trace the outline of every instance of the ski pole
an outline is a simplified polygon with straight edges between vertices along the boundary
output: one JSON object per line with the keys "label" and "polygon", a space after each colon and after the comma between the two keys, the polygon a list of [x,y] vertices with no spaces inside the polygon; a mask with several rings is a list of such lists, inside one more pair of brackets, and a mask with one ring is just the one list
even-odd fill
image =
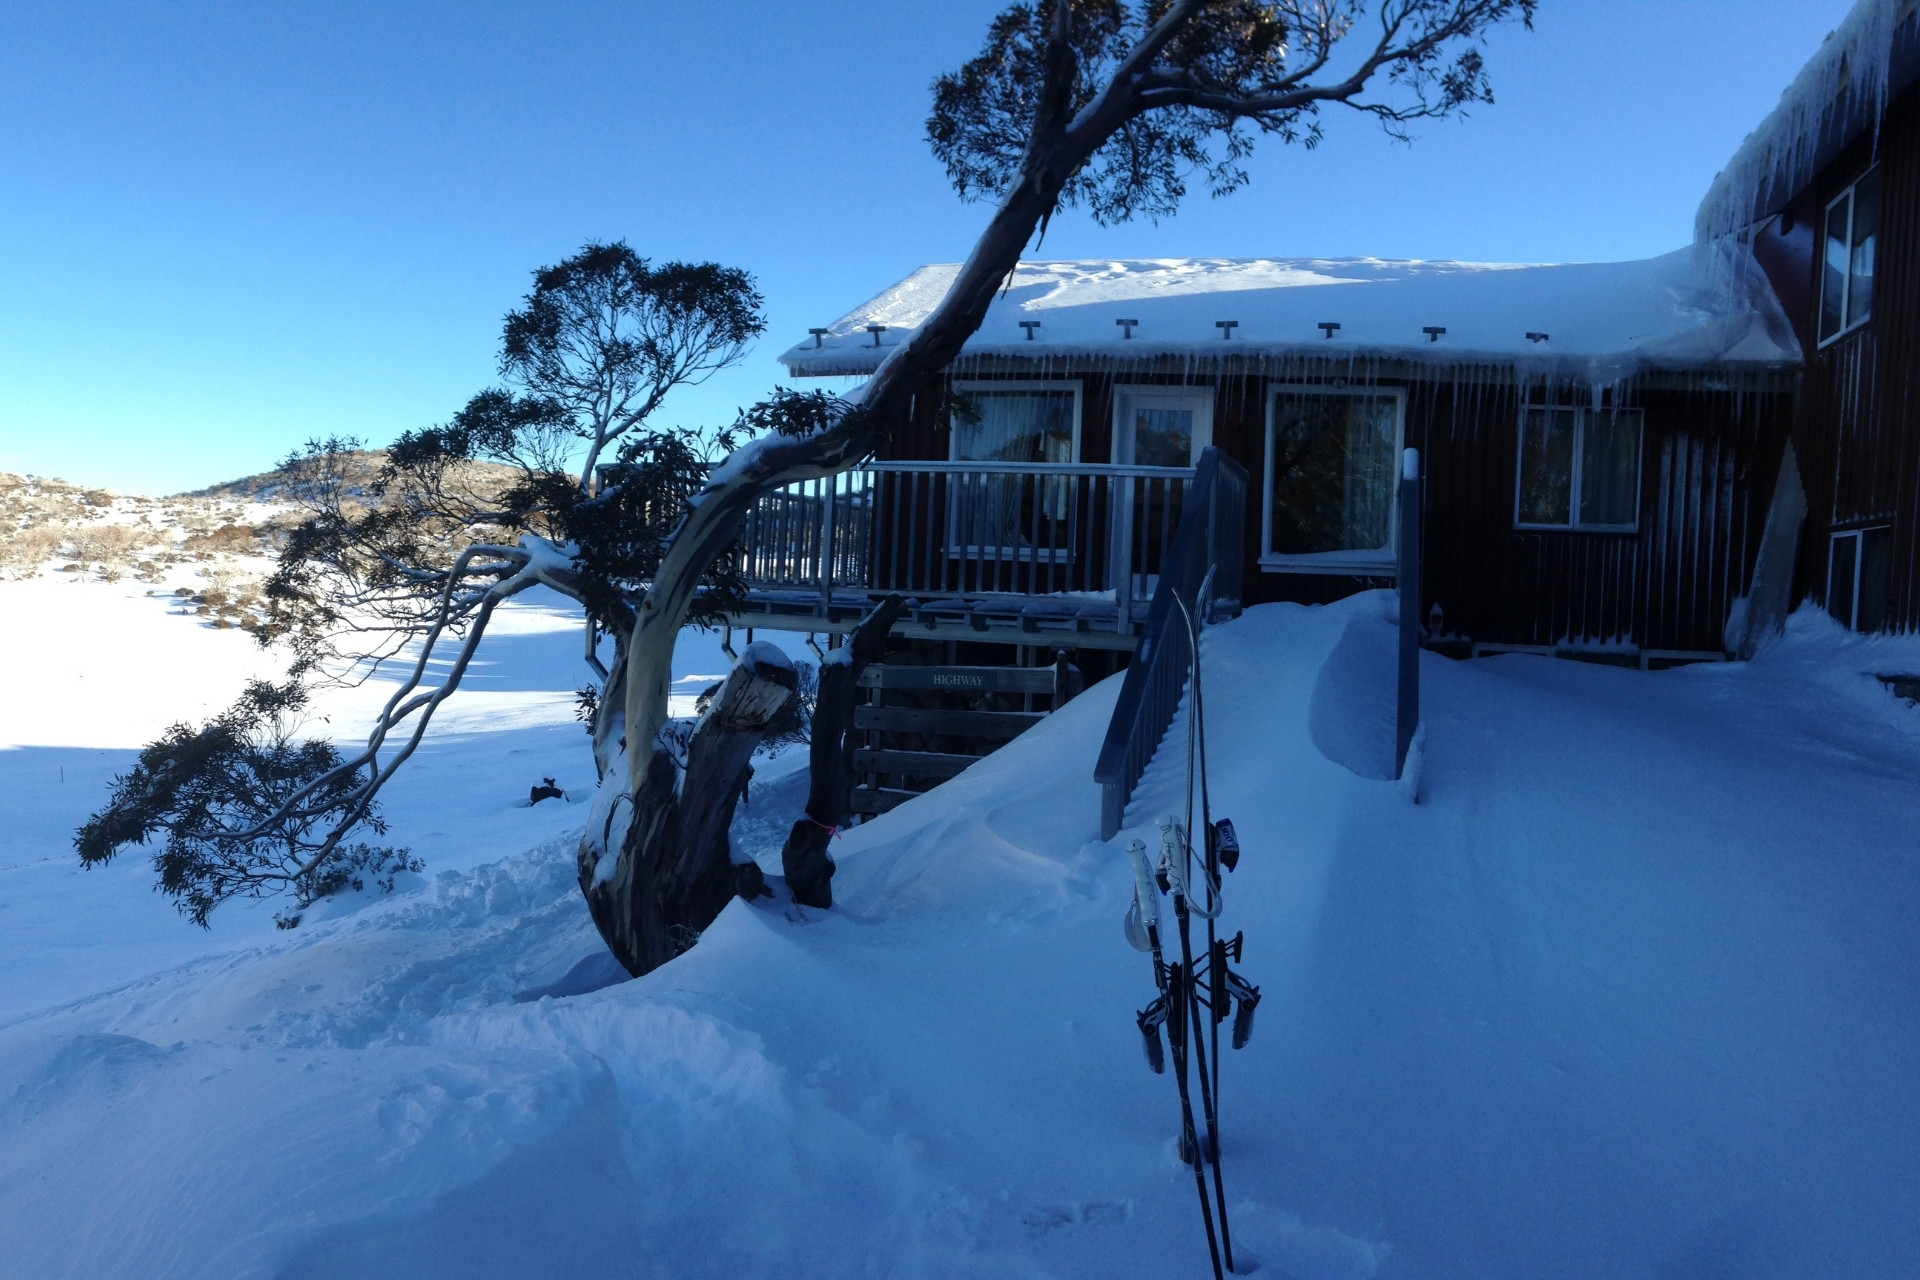
{"label": "ski pole", "polygon": [[[1197,976],[1193,957],[1186,875],[1190,868],[1190,848],[1178,823],[1170,816],[1161,819],[1162,847],[1160,870],[1168,879],[1181,948],[1181,963],[1170,967],[1172,973],[1167,990],[1169,1039],[1173,1042],[1176,1076],[1182,1107],[1182,1155],[1191,1159],[1211,1256],[1217,1278],[1223,1277],[1220,1241],[1215,1228],[1214,1198],[1209,1197],[1206,1174],[1207,1153],[1202,1149],[1194,1121],[1188,1081],[1188,1067],[1192,1054],[1197,1054],[1203,1113],[1210,1110],[1210,1093],[1202,1026],[1198,1013]],[[1217,1142],[1209,1114],[1208,1141],[1214,1143],[1213,1158],[1216,1188],[1220,1182]],[[1221,1215],[1224,1220],[1224,1197],[1218,1196]]]}

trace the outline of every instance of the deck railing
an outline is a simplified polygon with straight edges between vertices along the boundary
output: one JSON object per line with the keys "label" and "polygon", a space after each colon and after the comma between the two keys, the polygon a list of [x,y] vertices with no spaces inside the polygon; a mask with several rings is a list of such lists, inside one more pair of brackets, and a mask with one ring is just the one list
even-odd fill
{"label": "deck railing", "polygon": [[1194,654],[1178,599],[1196,620],[1207,621],[1240,613],[1244,573],[1244,527],[1248,472],[1215,447],[1204,450],[1171,547],[1165,557],[1138,646],[1128,667],[1094,774],[1102,789],[1102,839],[1109,839],[1123,826],[1125,806],[1172,722],[1193,669]]}
{"label": "deck railing", "polygon": [[1110,602],[1118,630],[1132,630],[1135,604],[1150,597],[1175,540],[1195,474],[1194,469],[1116,465],[914,461],[872,463],[841,475],[793,484],[761,498],[749,515],[740,541],[743,574],[753,590],[817,594],[828,605],[836,592],[897,592],[927,600],[1025,596]]}

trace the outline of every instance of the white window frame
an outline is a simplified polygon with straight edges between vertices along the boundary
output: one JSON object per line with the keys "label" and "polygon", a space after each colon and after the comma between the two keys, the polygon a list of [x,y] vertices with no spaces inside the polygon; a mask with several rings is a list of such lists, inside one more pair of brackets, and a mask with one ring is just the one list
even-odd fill
{"label": "white window frame", "polygon": [[[1846,318],[1850,307],[1853,282],[1852,259],[1857,246],[1854,239],[1857,188],[1869,178],[1877,176],[1877,166],[1873,166],[1826,204],[1817,234],[1816,251],[1821,270],[1815,293],[1814,329],[1819,350],[1829,346],[1868,324],[1872,320],[1873,307],[1870,302],[1867,312],[1850,323]],[[1825,284],[1828,270],[1827,255],[1828,231],[1836,206],[1846,202],[1848,268],[1842,283],[1840,306],[1841,327],[1829,336],[1821,336],[1819,331],[1824,319]],[[1874,273],[1878,274],[1880,247],[1876,242]],[[1884,228],[1884,188],[1881,197]],[[1875,235],[1878,241],[1881,228],[1876,228]]]}
{"label": "white window frame", "polygon": [[[962,542],[959,528],[960,511],[954,503],[948,502],[945,557],[956,560],[1023,560],[1033,563],[1071,563],[1074,554],[1070,548],[1041,549]],[[1003,380],[953,380],[950,387],[957,392],[1016,392],[1023,391],[1056,392],[1070,390],[1073,396],[1071,457],[1065,465],[1079,464],[1082,455],[1084,388],[1082,379]],[[975,463],[982,461],[957,458],[958,433],[949,416],[949,461]],[[1049,464],[1007,464],[1022,467],[1044,466]]]}
{"label": "white window frame", "polygon": [[1841,542],[1849,540],[1852,544],[1852,577],[1849,616],[1839,620],[1848,630],[1858,632],[1867,534],[1885,532],[1891,537],[1891,525],[1884,523],[1831,531],[1829,537],[1829,550],[1826,593],[1828,613],[1832,615],[1835,557]]}
{"label": "white window frame", "polygon": [[[1634,414],[1640,421],[1634,465],[1634,512],[1632,521],[1625,523],[1582,523],[1579,517],[1584,455],[1583,445],[1587,421],[1596,411],[1589,406],[1538,404],[1522,405],[1516,429],[1516,465],[1513,504],[1513,528],[1528,530],[1595,533],[1638,533],[1640,525],[1646,434],[1645,412],[1639,408],[1604,409],[1596,412],[1611,414]],[[1520,519],[1527,415],[1538,411],[1573,413],[1574,419],[1568,521],[1564,523],[1527,522]]]}
{"label": "white window frame", "polygon": [[1133,432],[1125,429],[1128,410],[1132,404],[1162,402],[1158,407],[1185,408],[1194,412],[1192,455],[1186,466],[1196,466],[1200,453],[1211,443],[1215,389],[1211,386],[1164,384],[1117,384],[1114,389],[1113,428],[1111,456],[1117,465],[1133,465]]}
{"label": "white window frame", "polygon": [[[1406,389],[1368,384],[1341,386],[1282,383],[1269,386],[1266,405],[1259,565],[1262,571],[1378,577],[1395,577],[1398,567],[1400,459],[1405,447]],[[1278,401],[1282,396],[1319,395],[1394,399],[1395,404],[1394,491],[1390,498],[1390,524],[1386,547],[1379,550],[1345,550],[1309,553],[1276,553],[1271,551],[1274,451]]]}
{"label": "white window frame", "polygon": [[[1068,462],[1079,463],[1082,455],[1082,427],[1084,396],[1083,381],[1079,379],[997,381],[977,380],[955,381],[950,385],[955,392],[1017,392],[1021,391],[1054,392],[1070,389],[1073,395],[1072,424],[1072,456]],[[958,432],[949,420],[949,461],[966,461],[957,456]]]}

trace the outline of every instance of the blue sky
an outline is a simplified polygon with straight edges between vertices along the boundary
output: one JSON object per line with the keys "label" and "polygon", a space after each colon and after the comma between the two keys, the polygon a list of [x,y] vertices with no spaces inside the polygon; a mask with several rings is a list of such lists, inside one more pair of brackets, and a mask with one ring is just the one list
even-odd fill
{"label": "blue sky", "polygon": [[[528,288],[530,272],[594,238],[624,238],[649,257],[715,260],[754,272],[767,298],[769,331],[742,367],[667,402],[667,423],[722,424],[778,380],[777,353],[922,263],[964,257],[987,211],[954,198],[921,138],[931,79],[974,53],[998,2],[794,3],[102,3],[13,0],[0,9],[0,467],[145,493],[172,492],[258,471],[313,434],[352,434],[376,443],[444,418],[493,378],[501,317]],[[1499,101],[1463,122],[1428,123],[1410,148],[1357,119],[1334,118],[1319,151],[1262,145],[1251,188],[1220,202],[1197,198],[1173,221],[1104,230],[1073,214],[1056,222],[1039,256],[1372,256],[1589,261],[1653,255],[1685,244],[1705,185],[1846,10],[1851,0],[1543,0],[1535,32],[1501,31],[1488,49]]]}

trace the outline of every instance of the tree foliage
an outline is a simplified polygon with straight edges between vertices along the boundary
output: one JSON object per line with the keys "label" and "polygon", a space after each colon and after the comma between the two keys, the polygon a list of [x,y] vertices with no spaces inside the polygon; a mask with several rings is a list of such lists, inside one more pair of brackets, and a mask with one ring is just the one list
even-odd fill
{"label": "tree foliage", "polygon": [[535,286],[519,308],[506,316],[499,367],[513,391],[481,393],[465,414],[502,424],[499,440],[509,439],[543,470],[557,470],[569,454],[578,451],[582,488],[591,488],[593,471],[606,447],[649,420],[672,388],[696,384],[740,359],[748,343],[763,332],[762,299],[747,272],[713,263],[668,262],[655,267],[623,242],[586,244],[575,256],[535,272]]}
{"label": "tree foliage", "polygon": [[75,843],[84,866],[103,865],[126,846],[165,837],[153,856],[158,890],[173,898],[182,914],[204,927],[213,908],[230,897],[292,893],[293,911],[275,917],[286,927],[316,900],[347,887],[359,889],[372,880],[391,890],[394,875],[421,867],[405,850],[329,841],[326,836],[346,822],[380,835],[387,829],[375,805],[362,802],[361,770],[342,770],[339,752],[328,742],[293,738],[307,695],[297,682],[278,684],[255,681],[234,705],[198,729],[179,723],[142,751],[133,769],[116,779],[109,804],[80,830]]}
{"label": "tree foliage", "polygon": [[1084,206],[1102,224],[1171,216],[1196,178],[1214,197],[1230,193],[1248,182],[1244,164],[1259,134],[1315,147],[1322,138],[1321,105],[1332,102],[1372,116],[1399,138],[1413,121],[1457,114],[1494,98],[1478,40],[1489,26],[1513,16],[1530,23],[1537,0],[1386,0],[1377,7],[1378,36],[1366,51],[1340,56],[1374,6],[1365,0],[1217,0],[1207,3],[1070,0],[1062,33],[1057,5],[1017,3],[992,21],[983,52],[937,82],[925,134],[963,199],[1001,198],[1019,178],[1046,114],[1049,67],[1065,61],[1072,70],[1056,114],[1078,124],[1098,102],[1125,96],[1130,108],[1073,172],[1056,174],[1059,205]]}
{"label": "tree foliage", "polygon": [[[589,244],[570,258],[535,272],[533,289],[504,322],[499,370],[506,385],[482,390],[445,423],[401,434],[368,482],[355,439],[317,439],[283,464],[287,495],[304,510],[267,585],[268,617],[259,637],[289,643],[296,658],[287,684],[255,686],[200,731],[178,726],[150,747],[75,841],[89,866],[164,833],[160,883],[197,922],[228,896],[290,890],[300,912],[317,896],[411,865],[406,856],[353,841],[355,829],[381,830],[373,797],[418,744],[435,710],[457,687],[499,602],[538,583],[575,598],[619,647],[675,528],[715,462],[734,448],[738,432],[655,427],[649,421],[669,392],[737,361],[762,326],[759,295],[747,273],[712,263],[652,265],[624,244]],[[380,714],[363,750],[344,757],[332,744],[289,736],[311,680],[357,681],[406,652],[406,674]],[[724,555],[706,568],[691,612],[696,621],[717,619],[741,588],[732,560]],[[596,733],[600,756],[619,745]]]}

